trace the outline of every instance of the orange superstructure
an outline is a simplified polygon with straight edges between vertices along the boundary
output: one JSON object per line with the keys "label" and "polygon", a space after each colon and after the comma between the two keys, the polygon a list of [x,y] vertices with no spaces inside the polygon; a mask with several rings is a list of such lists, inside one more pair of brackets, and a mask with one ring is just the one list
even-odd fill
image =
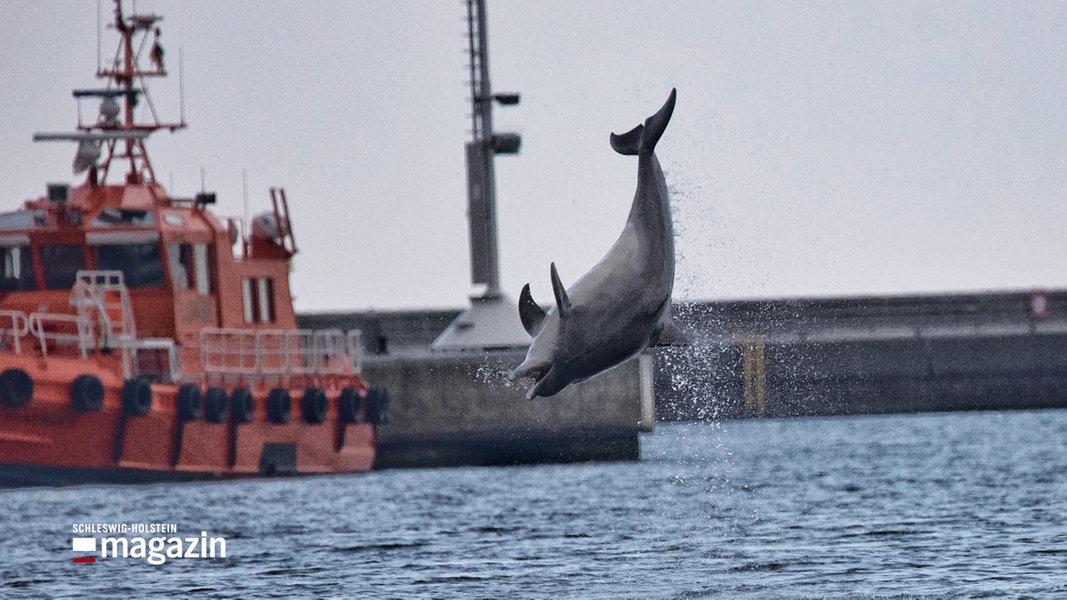
{"label": "orange superstructure", "polygon": [[[212,215],[213,193],[174,199],[157,182],[143,142],[156,129],[181,129],[183,123],[135,122],[134,107],[147,96],[146,79],[165,76],[157,15],[123,15],[121,0],[116,0],[114,27],[121,38],[113,67],[97,72],[107,88],[75,91],[75,97],[100,99],[100,118],[72,133],[35,135],[35,140],[69,140],[79,144],[73,168],[88,173],[82,186],[48,185],[47,194],[0,216],[0,483],[51,483],[366,471],[372,467],[377,428],[388,400],[385,390],[369,388],[360,373],[361,343],[358,332],[297,330],[289,286],[290,259],[297,252],[284,189],[270,189],[271,208],[248,226]],[[140,68],[141,53],[152,60],[152,69]],[[123,169],[122,182],[107,183]]]}

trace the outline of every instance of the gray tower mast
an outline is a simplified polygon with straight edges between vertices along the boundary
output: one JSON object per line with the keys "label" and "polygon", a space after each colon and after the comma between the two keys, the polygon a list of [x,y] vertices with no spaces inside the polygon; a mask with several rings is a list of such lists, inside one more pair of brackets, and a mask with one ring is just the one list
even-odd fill
{"label": "gray tower mast", "polygon": [[521,327],[515,302],[508,298],[501,290],[497,233],[494,158],[496,154],[518,154],[522,138],[516,133],[493,133],[492,108],[494,102],[507,106],[519,104],[520,96],[516,93],[492,93],[489,77],[485,0],[468,0],[468,24],[472,138],[465,146],[466,157],[471,268],[471,284],[485,284],[483,295],[471,297],[471,307],[459,316],[434,342],[434,349],[469,349],[524,346],[529,344],[529,337]]}
{"label": "gray tower mast", "polygon": [[499,296],[501,292],[498,256],[494,158],[495,154],[517,154],[522,139],[515,133],[495,134],[492,123],[492,109],[494,101],[504,105],[518,105],[519,95],[515,93],[492,94],[489,75],[485,7],[484,0],[468,0],[469,59],[472,112],[472,141],[466,144],[466,159],[468,178],[468,198],[472,284],[486,284],[485,297]]}

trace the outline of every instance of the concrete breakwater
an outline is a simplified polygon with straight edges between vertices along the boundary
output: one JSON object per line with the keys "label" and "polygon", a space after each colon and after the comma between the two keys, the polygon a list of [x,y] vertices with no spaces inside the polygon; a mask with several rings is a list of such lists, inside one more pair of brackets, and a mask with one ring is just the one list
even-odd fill
{"label": "concrete breakwater", "polygon": [[[720,302],[685,305],[678,313],[699,341],[694,349],[657,355],[656,412],[658,420],[716,418],[887,413],[898,412],[1067,407],[1067,291],[1030,291],[910,296]],[[714,390],[703,397],[690,393],[695,389]]]}
{"label": "concrete breakwater", "polygon": [[[846,414],[1012,408],[1067,407],[1067,290],[866,297],[704,302],[678,304],[676,313],[695,339],[694,347],[654,352],[655,419],[659,420]],[[400,384],[402,371],[373,371],[392,362],[429,367],[445,358],[426,350],[433,339],[460,311],[456,310],[301,314],[302,327],[362,328],[368,357],[368,373]],[[633,390],[620,389],[599,396],[628,392],[626,403],[639,406],[641,399]],[[587,409],[604,411],[602,402]],[[517,387],[508,392],[522,397]]]}
{"label": "concrete breakwater", "polygon": [[[507,385],[503,376],[507,368],[522,361],[524,352],[497,351],[489,353],[457,353],[368,357],[364,364],[364,374],[377,386],[385,386],[390,393],[389,423],[379,429],[379,457],[376,468],[452,465],[491,465],[529,463],[552,463],[597,460],[635,460],[639,458],[638,432],[652,429],[652,359],[633,360],[595,379],[568,388],[555,397],[530,401],[525,400],[526,382]],[[642,391],[642,377],[647,383]]]}

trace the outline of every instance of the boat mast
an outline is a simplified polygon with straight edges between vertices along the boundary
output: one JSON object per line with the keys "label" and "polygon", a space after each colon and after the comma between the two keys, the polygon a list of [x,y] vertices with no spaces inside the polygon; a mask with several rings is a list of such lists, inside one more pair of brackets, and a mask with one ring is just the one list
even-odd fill
{"label": "boat mast", "polygon": [[[183,110],[180,122],[164,123],[159,119],[146,85],[146,77],[166,77],[163,46],[160,42],[161,31],[157,24],[163,17],[156,15],[124,14],[121,0],[115,0],[114,21],[111,25],[120,35],[119,45],[110,68],[101,68],[98,57],[96,77],[108,81],[105,88],[76,90],[72,93],[79,102],[79,120],[76,133],[38,133],[34,135],[34,141],[74,141],[79,143],[73,166],[75,174],[88,170],[88,185],[105,184],[113,159],[126,159],[128,168],[125,184],[156,183],[156,178],[143,141],[151,133],[160,129],[168,129],[172,132],[186,127]],[[90,124],[81,121],[80,100],[87,97],[101,99],[98,117]],[[151,120],[141,122],[136,121],[135,110],[143,99],[151,115]],[[146,55],[154,67],[147,69],[141,67],[140,60]],[[106,156],[100,161],[102,146],[106,147]]]}
{"label": "boat mast", "polygon": [[[96,129],[103,131],[150,133],[164,128],[174,131],[185,127],[184,118],[177,123],[166,124],[160,121],[144,83],[147,77],[166,77],[163,47],[160,41],[161,30],[156,23],[162,21],[162,16],[147,14],[131,14],[128,18],[124,13],[121,0],[115,0],[114,21],[113,26],[120,35],[120,41],[111,69],[98,70],[97,77],[108,80],[107,90],[97,94],[88,91],[83,95],[99,95],[104,97],[100,118],[95,125],[80,127],[87,132]],[[132,136],[108,140],[108,154],[101,167],[101,181],[105,180],[113,158],[125,158],[128,162],[127,183],[154,183],[156,178],[143,141],[145,136]],[[123,97],[123,117],[121,123],[105,110],[108,100],[117,96]],[[134,114],[142,96],[153,116],[150,122],[138,124]],[[154,65],[154,69],[141,69],[140,58],[147,52],[149,58]],[[143,86],[139,89],[134,86],[138,80]]]}

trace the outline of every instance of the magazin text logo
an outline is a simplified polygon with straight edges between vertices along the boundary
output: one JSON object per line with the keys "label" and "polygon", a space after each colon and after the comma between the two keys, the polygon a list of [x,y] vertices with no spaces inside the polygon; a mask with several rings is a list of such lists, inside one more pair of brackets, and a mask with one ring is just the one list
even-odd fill
{"label": "magazin text logo", "polygon": [[72,559],[74,563],[95,563],[99,559],[119,558],[124,559],[140,559],[157,566],[176,559],[210,559],[227,558],[226,538],[222,536],[209,536],[206,531],[199,532],[199,536],[180,536],[176,524],[147,523],[104,524],[73,524],[72,552],[79,554]]}

